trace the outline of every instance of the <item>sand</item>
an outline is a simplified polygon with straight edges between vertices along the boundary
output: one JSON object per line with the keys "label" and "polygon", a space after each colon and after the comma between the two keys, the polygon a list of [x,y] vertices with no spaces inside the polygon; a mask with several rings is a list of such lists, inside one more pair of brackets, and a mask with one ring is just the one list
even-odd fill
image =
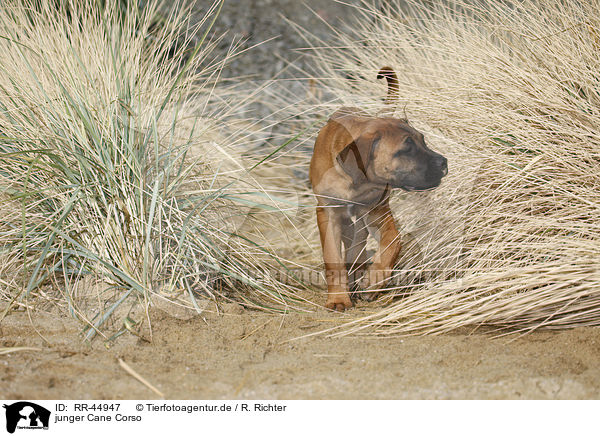
{"label": "sand", "polygon": [[108,348],[100,337],[87,345],[79,335],[80,327],[73,319],[47,314],[33,314],[31,322],[26,312],[12,312],[0,324],[0,347],[34,347],[40,350],[0,354],[0,398],[11,399],[155,399],[161,398],[122,369],[118,361],[119,357],[169,399],[600,399],[600,329],[585,328],[556,332],[535,332],[523,337],[514,335],[497,338],[490,333],[464,332],[432,337],[383,338],[359,336],[333,338],[320,335],[295,339],[331,326],[332,316],[323,310],[310,314],[271,315],[244,310],[235,305],[228,305],[224,314],[206,313],[186,319],[178,319],[158,309],[151,309],[152,340],[147,329],[141,332],[141,338],[127,332]]}

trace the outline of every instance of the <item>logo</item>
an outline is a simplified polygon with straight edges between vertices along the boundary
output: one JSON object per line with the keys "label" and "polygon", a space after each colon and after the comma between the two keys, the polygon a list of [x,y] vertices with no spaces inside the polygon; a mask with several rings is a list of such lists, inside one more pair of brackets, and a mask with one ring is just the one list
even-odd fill
{"label": "logo", "polygon": [[6,410],[6,428],[9,433],[14,433],[16,429],[48,429],[50,416],[51,412],[45,408],[30,402],[21,401],[8,405],[2,405]]}

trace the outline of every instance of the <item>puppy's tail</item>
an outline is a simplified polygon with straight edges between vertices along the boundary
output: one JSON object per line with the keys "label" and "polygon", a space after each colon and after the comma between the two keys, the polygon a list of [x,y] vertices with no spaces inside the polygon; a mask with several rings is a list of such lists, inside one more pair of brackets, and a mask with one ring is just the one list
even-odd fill
{"label": "puppy's tail", "polygon": [[390,110],[394,110],[397,106],[398,102],[399,90],[398,79],[396,74],[392,68],[388,66],[383,66],[380,70],[377,75],[377,79],[385,78],[387,80],[388,88],[387,99],[386,97],[385,103],[389,108]]}

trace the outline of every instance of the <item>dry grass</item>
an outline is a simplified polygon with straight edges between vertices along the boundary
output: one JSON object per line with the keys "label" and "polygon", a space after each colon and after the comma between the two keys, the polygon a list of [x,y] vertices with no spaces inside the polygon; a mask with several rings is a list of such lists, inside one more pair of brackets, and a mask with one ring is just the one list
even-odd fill
{"label": "dry grass", "polygon": [[360,18],[339,36],[340,46],[313,50],[317,67],[305,106],[298,105],[298,97],[281,94],[300,123],[279,145],[264,141],[271,122],[245,118],[246,107],[258,97],[258,91],[241,100],[239,89],[218,83],[221,68],[236,51],[221,59],[210,54],[215,42],[203,38],[221,2],[216,3],[199,26],[191,28],[186,8],[174,8],[160,26],[154,19],[158,5],[122,14],[109,4],[102,12],[74,0],[67,15],[50,0],[8,1],[0,10],[0,155],[0,299],[10,302],[7,308],[30,307],[34,296],[63,308],[82,321],[87,338],[109,330],[137,332],[142,319],[133,307],[147,308],[158,294],[201,312],[207,301],[235,301],[267,311],[309,310],[322,299],[311,291],[322,283],[321,256],[310,189],[305,182],[312,139],[310,135],[340,104],[360,106],[374,114],[381,110],[385,87],[373,77],[380,66],[391,64],[401,77],[398,116],[405,109],[414,126],[425,132],[430,146],[448,156],[450,173],[440,188],[428,193],[396,193],[391,201],[405,242],[384,307],[368,306],[370,316],[354,315],[335,333],[402,334],[441,333],[463,326],[487,326],[520,331],[600,324],[600,161],[599,20],[595,14],[600,2],[563,4],[527,1],[508,7],[496,2],[481,8],[461,3],[427,7],[415,1],[404,11],[397,5],[381,12],[365,2]]}
{"label": "dry grass", "polygon": [[490,1],[478,7],[466,2],[434,2],[430,7],[413,0],[403,9],[395,3],[381,11],[365,2],[358,20],[339,36],[339,47],[314,48],[318,78],[331,102],[322,103],[317,112],[322,116],[342,104],[364,107],[373,114],[381,109],[386,84],[374,80],[379,66],[391,64],[400,76],[400,104],[396,115],[401,116],[404,108],[413,124],[424,132],[431,147],[449,157],[449,175],[438,190],[427,193],[396,193],[392,205],[407,244],[398,263],[387,307],[344,326],[342,333],[362,331],[381,335],[446,332],[462,326],[489,326],[520,331],[600,325],[600,74],[600,2],[525,1],[510,5]]}
{"label": "dry grass", "polygon": [[[0,9],[0,187],[2,217],[0,223],[0,298],[9,303],[0,320],[10,308],[29,307],[34,295],[60,306],[82,321],[88,339],[113,322],[121,332],[144,319],[133,307],[147,309],[157,292],[199,311],[207,305],[198,300],[237,300],[247,306],[276,312],[307,308],[309,304],[295,294],[306,287],[299,280],[283,283],[273,271],[287,268],[292,264],[239,230],[253,207],[284,218],[286,206],[254,176],[265,157],[255,152],[266,124],[243,118],[245,108],[257,95],[250,92],[244,99],[236,88],[219,84],[220,71],[236,50],[221,58],[211,54],[216,42],[207,37],[222,2],[216,1],[199,24],[192,26],[188,7],[152,2],[141,10],[120,10],[116,2],[106,2],[105,8],[90,2],[57,3],[51,0],[6,1]],[[255,226],[247,222],[249,235]]]}

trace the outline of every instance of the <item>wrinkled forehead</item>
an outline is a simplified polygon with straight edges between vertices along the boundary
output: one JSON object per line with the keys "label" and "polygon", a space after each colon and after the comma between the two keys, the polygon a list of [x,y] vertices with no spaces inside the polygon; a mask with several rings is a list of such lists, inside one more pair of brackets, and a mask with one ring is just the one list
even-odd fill
{"label": "wrinkled forehead", "polygon": [[365,129],[366,136],[379,137],[382,139],[398,142],[404,141],[407,137],[411,137],[418,142],[423,141],[423,134],[409,125],[405,120],[390,118],[386,118],[382,119],[375,119],[368,123],[367,129]]}

